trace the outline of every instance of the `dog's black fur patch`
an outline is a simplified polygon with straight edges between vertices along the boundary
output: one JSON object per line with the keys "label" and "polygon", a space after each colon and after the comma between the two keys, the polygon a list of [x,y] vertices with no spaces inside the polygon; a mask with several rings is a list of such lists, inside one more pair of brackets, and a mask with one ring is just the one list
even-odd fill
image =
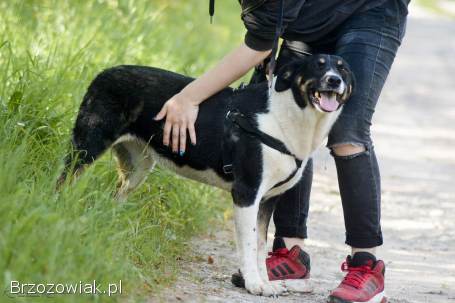
{"label": "dog's black fur patch", "polygon": [[[251,85],[244,89],[236,91],[231,88],[224,89],[201,104],[195,126],[197,133],[197,144],[193,146],[188,142],[185,154],[181,157],[162,143],[162,129],[165,121],[155,121],[154,118],[166,101],[179,92],[194,79],[175,73],[152,67],[124,65],[108,69],[99,74],[90,85],[84,98],[73,130],[72,145],[73,152],[65,159],[67,170],[70,170],[71,162],[78,158],[74,170],[81,169],[83,165],[89,164],[102,154],[116,139],[125,134],[131,134],[140,138],[147,142],[159,153],[180,166],[187,165],[196,170],[212,169],[222,178],[227,181],[232,181],[233,177],[222,172],[222,142],[225,117],[229,106],[235,107],[248,116],[267,111],[267,82]],[[260,183],[261,163],[242,160],[248,157],[261,159],[259,143],[243,132],[235,133],[239,141],[236,145],[234,163],[235,170],[234,174],[254,189]],[[68,172],[64,172],[61,179],[65,178]]]}

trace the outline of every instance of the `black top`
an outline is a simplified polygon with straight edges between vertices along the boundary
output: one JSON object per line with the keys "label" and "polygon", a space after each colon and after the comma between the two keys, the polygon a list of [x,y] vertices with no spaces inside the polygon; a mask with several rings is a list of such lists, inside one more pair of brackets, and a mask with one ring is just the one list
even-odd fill
{"label": "black top", "polygon": [[[325,36],[349,17],[355,13],[365,11],[383,4],[386,0],[284,0],[283,19],[283,33],[282,38],[292,40],[297,40],[305,42],[313,42]],[[252,49],[260,51],[272,49],[273,45],[279,11],[280,1],[276,0],[241,0],[242,8],[242,19],[247,30],[245,41],[246,45]],[[407,13],[407,5],[410,0],[398,0],[403,8],[403,13]]]}

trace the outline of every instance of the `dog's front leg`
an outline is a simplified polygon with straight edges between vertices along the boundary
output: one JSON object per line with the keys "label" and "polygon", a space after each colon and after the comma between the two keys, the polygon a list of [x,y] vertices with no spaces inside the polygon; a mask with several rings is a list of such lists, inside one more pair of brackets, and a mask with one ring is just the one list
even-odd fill
{"label": "dog's front leg", "polygon": [[276,199],[267,199],[261,201],[259,208],[258,215],[258,223],[257,221],[258,229],[258,264],[259,272],[263,280],[268,281],[273,285],[275,289],[278,294],[282,293],[287,290],[283,285],[282,280],[269,281],[269,278],[266,265],[267,249],[267,235],[269,223],[276,206]]}
{"label": "dog's front leg", "polygon": [[234,210],[237,244],[241,265],[241,271],[245,281],[245,288],[252,294],[268,296],[274,296],[279,294],[276,288],[272,286],[268,279],[264,280],[258,268],[258,226],[257,221],[258,217],[259,205],[261,198],[259,195],[249,201],[244,200],[240,201],[238,196],[234,195]]}

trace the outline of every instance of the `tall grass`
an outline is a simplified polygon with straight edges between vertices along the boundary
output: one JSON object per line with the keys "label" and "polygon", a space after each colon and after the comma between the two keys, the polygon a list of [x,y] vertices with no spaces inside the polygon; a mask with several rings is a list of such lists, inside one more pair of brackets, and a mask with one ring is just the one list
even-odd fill
{"label": "tall grass", "polygon": [[[235,1],[218,1],[215,25],[208,24],[207,1],[106,0],[90,1],[36,0],[0,1],[0,280],[1,284],[0,302],[85,302],[124,301],[139,302],[146,299],[147,295],[172,281],[178,273],[175,260],[185,256],[185,246],[190,237],[221,220],[223,210],[229,206],[225,194],[158,170],[149,177],[146,183],[123,204],[116,203],[111,196],[116,177],[112,155],[108,153],[89,169],[74,186],[66,187],[59,193],[54,193],[54,183],[61,167],[73,123],[83,94],[91,79],[104,68],[120,64],[138,64],[156,66],[195,76],[199,75],[242,40],[243,29],[239,16],[239,8]],[[102,285],[123,280],[123,295],[111,297],[100,295],[61,295],[51,297],[7,297],[11,280],[27,283],[71,283],[96,281]]]}

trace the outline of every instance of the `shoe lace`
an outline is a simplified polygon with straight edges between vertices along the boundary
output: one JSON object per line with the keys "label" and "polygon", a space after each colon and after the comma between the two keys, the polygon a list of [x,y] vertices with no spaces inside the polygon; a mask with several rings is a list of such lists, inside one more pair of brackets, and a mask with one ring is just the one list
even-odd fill
{"label": "shoe lace", "polygon": [[267,254],[270,256],[267,260],[268,265],[272,268],[273,268],[282,263],[287,261],[289,254],[289,250],[286,248],[281,248]]}
{"label": "shoe lace", "polygon": [[286,248],[280,248],[268,253],[269,256],[280,258],[281,257],[287,257],[289,253],[289,250]]}
{"label": "shoe lace", "polygon": [[373,271],[369,265],[364,265],[356,267],[349,266],[348,262],[343,262],[341,269],[343,272],[347,272],[347,274],[344,278],[342,282],[342,284],[348,285],[354,287],[358,289],[362,287],[362,286],[368,279],[373,272]]}

